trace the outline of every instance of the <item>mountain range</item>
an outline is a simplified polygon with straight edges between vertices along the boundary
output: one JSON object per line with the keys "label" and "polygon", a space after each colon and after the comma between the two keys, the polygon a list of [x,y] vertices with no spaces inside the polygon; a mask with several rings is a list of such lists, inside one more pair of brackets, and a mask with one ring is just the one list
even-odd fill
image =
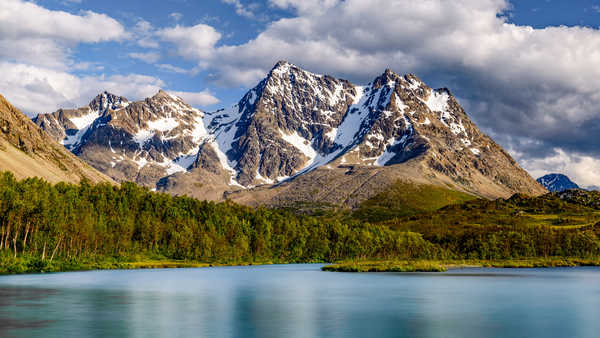
{"label": "mountain range", "polygon": [[506,151],[478,129],[448,89],[432,89],[413,74],[401,76],[388,69],[368,84],[360,86],[331,76],[315,74],[281,60],[271,71],[234,106],[213,112],[203,112],[188,105],[180,98],[162,91],[147,99],[134,102],[107,92],[101,93],[86,106],[76,109],[63,109],[33,118],[36,124],[81,159],[116,181],[129,180],[156,190],[214,200],[229,199],[248,204],[282,205],[305,202],[353,206],[398,181],[437,185],[488,198],[507,197],[515,193],[538,195],[547,191],[519,166]]}
{"label": "mountain range", "polygon": [[64,182],[78,183],[84,178],[94,183],[103,182],[113,182],[112,180],[72,154],[60,144],[56,142],[37,126],[25,115],[8,102],[4,97],[0,95],[0,171],[10,171],[19,179],[37,176],[53,183]]}

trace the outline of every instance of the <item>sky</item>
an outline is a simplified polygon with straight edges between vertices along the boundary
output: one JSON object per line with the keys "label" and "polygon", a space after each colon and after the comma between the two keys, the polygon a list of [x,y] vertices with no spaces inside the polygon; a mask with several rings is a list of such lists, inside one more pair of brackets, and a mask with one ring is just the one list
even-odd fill
{"label": "sky", "polygon": [[0,0],[0,93],[28,115],[85,105],[103,89],[136,100],[153,95],[161,88],[180,96],[194,106],[209,111],[233,104],[260,80],[278,60],[286,60],[312,72],[328,74],[365,85],[388,68],[400,74],[414,73],[433,88],[448,87],[478,126],[500,144],[535,178],[550,172],[565,173],[583,187],[600,184],[600,0],[262,0],[36,0]]}

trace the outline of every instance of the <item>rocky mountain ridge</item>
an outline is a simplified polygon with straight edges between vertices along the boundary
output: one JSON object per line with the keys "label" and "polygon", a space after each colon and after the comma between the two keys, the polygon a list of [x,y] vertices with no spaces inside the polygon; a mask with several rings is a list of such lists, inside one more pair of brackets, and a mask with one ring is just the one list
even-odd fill
{"label": "rocky mountain ridge", "polygon": [[45,132],[37,126],[26,116],[8,102],[4,97],[0,95],[0,171],[11,171],[19,179],[30,177],[39,177],[54,183],[62,181],[77,183],[82,179],[86,179],[92,182],[112,182],[112,180],[79,159],[62,146],[56,142]]}
{"label": "rocky mountain ridge", "polygon": [[161,91],[152,97],[141,101],[131,102],[124,98],[105,92],[101,93],[86,107],[73,110],[62,110],[49,114],[40,114],[33,121],[47,131],[75,154],[96,168],[119,181],[130,180],[152,188],[160,178],[181,171],[185,171],[194,162],[200,142],[207,134],[202,122],[203,113],[187,104],[182,99]]}
{"label": "rocky mountain ridge", "polygon": [[[401,76],[387,70],[366,86],[357,86],[345,80],[309,72],[282,60],[233,107],[209,113],[192,108],[180,99],[162,91],[150,99],[135,102],[104,92],[87,107],[37,116],[35,122],[89,163],[117,180],[132,180],[152,188],[202,197],[222,198],[225,191],[230,198],[267,204],[298,200],[325,201],[345,205],[378,192],[392,181],[403,180],[444,185],[484,197],[506,197],[516,192],[534,195],[546,192],[503,149],[476,127],[447,88],[433,90],[412,74]],[[325,193],[310,193],[317,188]]]}

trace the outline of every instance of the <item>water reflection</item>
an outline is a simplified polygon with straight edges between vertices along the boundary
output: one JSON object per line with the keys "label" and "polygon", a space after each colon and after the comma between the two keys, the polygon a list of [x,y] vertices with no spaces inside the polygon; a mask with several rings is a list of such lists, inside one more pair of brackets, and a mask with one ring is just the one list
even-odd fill
{"label": "water reflection", "polygon": [[442,274],[349,274],[320,272],[316,265],[166,270],[107,271],[0,277],[0,337],[223,337],[354,337],[596,337],[600,329],[600,269],[592,268],[529,270],[495,270],[471,269]]}

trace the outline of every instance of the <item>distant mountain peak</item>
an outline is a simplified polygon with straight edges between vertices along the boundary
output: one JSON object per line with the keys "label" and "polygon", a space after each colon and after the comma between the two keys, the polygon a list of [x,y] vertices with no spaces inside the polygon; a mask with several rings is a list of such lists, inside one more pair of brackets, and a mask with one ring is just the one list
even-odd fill
{"label": "distant mountain peak", "polygon": [[292,66],[294,65],[286,60],[280,60],[274,65],[273,69],[277,69],[279,68]]}
{"label": "distant mountain peak", "polygon": [[542,176],[536,180],[549,191],[552,192],[558,192],[571,189],[580,189],[580,187],[569,179],[567,176],[559,173],[553,173]]}
{"label": "distant mountain peak", "polygon": [[123,107],[127,105],[129,101],[124,97],[118,96],[109,92],[105,90],[96,96],[88,105],[92,111],[102,112],[110,108],[114,110]]}
{"label": "distant mountain peak", "polygon": [[159,91],[151,98],[164,98],[176,100],[178,100],[180,99],[176,96],[168,92],[163,90],[164,89],[159,89]]}

